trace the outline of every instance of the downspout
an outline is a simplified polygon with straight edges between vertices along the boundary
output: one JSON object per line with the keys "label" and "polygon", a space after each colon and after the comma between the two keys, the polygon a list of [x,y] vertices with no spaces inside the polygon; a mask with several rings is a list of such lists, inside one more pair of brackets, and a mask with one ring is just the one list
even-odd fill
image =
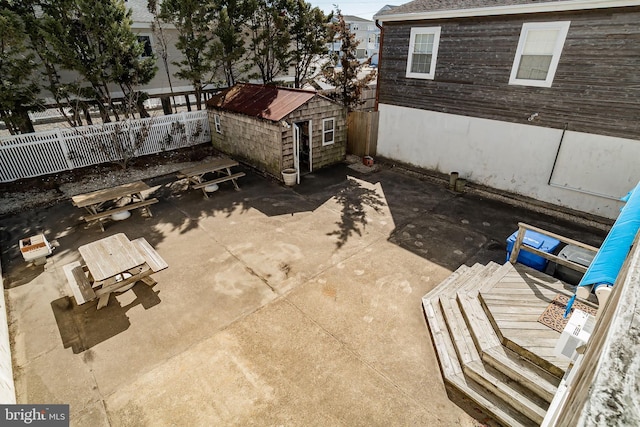
{"label": "downspout", "polygon": [[548,186],[568,190],[575,191],[581,193],[603,198],[616,201],[620,201],[619,197],[614,197],[609,195],[573,187],[566,185],[559,185],[551,182],[555,171],[555,170],[563,142],[569,124],[565,123],[559,143],[555,156],[550,175],[548,181]]}
{"label": "downspout", "polygon": [[380,41],[378,55],[378,69],[376,87],[376,91],[374,111],[378,111],[379,99],[379,94],[380,84],[379,86],[380,78],[380,67],[382,63],[382,55],[384,35],[384,28],[380,25],[378,20],[376,18],[375,24],[380,30]]}
{"label": "downspout", "polygon": [[555,170],[558,159],[562,145],[565,134],[568,127],[568,123],[565,123],[561,136],[557,150],[555,156],[553,163],[551,172],[548,180],[548,184],[546,185],[551,185],[552,178]]}

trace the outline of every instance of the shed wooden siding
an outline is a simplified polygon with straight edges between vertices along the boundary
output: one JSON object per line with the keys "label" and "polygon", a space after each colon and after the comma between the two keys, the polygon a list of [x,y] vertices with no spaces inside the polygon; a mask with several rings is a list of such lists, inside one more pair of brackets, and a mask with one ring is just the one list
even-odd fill
{"label": "shed wooden siding", "polygon": [[[313,170],[343,161],[346,155],[347,135],[346,109],[341,106],[322,97],[316,96],[305,104],[288,115],[287,120],[290,124],[312,120],[312,152]],[[293,152],[293,126],[289,129],[283,129],[282,137],[283,145],[283,168],[294,167]],[[322,146],[322,120],[328,118],[335,118],[335,143],[326,146]]]}
{"label": "shed wooden siding", "polygon": [[[640,138],[640,7],[628,7],[591,11],[425,21],[384,24],[384,38],[379,80],[379,102],[388,104],[462,115],[556,128],[563,128],[567,122],[569,130],[634,139]],[[551,88],[508,85],[509,78],[523,22],[567,21],[571,23],[554,80]],[[411,27],[441,26],[441,36],[434,80],[409,79],[405,77],[409,40]],[[536,111],[539,115],[538,120],[528,123],[527,118]]]}
{"label": "shed wooden siding", "polygon": [[[243,160],[260,170],[278,177],[282,169],[281,158],[281,134],[282,124],[221,110],[209,109],[209,119],[211,130],[213,146],[220,151],[235,158]],[[215,113],[219,115],[222,133],[216,132],[214,118]]]}

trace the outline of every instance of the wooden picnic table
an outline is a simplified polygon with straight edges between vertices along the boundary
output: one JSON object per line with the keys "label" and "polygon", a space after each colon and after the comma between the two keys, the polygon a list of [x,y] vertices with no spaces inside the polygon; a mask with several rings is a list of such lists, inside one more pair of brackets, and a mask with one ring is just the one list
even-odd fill
{"label": "wooden picnic table", "polygon": [[127,290],[138,281],[142,281],[151,286],[157,283],[149,275],[169,267],[168,265],[148,242],[143,238],[130,241],[125,234],[119,233],[82,246],[78,249],[85,264],[76,261],[63,267],[73,294],[78,304],[99,298],[97,310],[108,304],[109,296],[113,292],[121,292]]}
{"label": "wooden picnic table", "polygon": [[[237,161],[226,158],[222,158],[207,162],[198,164],[188,168],[183,169],[178,172],[178,178],[187,178],[189,182],[190,187],[194,189],[202,189],[205,197],[209,197],[205,187],[216,184],[231,180],[236,190],[240,190],[236,180],[246,174],[244,172],[232,173],[231,168],[238,165]],[[205,180],[204,176],[210,173],[217,174],[216,178]]]}
{"label": "wooden picnic table", "polygon": [[102,231],[104,231],[103,220],[115,213],[141,208],[145,209],[148,216],[152,216],[149,205],[159,202],[156,198],[145,199],[143,192],[150,190],[150,186],[141,181],[134,182],[100,190],[89,193],[77,195],[72,197],[72,203],[79,208],[83,208],[89,213],[82,218],[89,223],[95,221],[100,224]]}

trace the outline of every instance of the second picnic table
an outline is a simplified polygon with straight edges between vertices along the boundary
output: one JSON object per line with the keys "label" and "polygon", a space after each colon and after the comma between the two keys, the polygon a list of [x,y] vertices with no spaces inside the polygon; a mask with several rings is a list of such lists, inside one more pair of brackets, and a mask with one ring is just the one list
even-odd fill
{"label": "second picnic table", "polygon": [[83,217],[86,222],[98,222],[104,232],[104,227],[101,221],[116,213],[141,208],[145,208],[148,215],[151,216],[149,205],[157,203],[158,199],[152,198],[146,200],[142,192],[150,190],[150,186],[141,181],[134,182],[110,188],[99,190],[89,193],[77,195],[72,197],[72,201],[74,205],[80,208],[84,208],[88,214]]}
{"label": "second picnic table", "polygon": [[[240,190],[236,180],[246,174],[243,172],[232,173],[231,168],[238,165],[237,161],[225,158],[222,158],[211,161],[198,164],[188,168],[183,169],[178,172],[178,178],[188,178],[190,187],[196,189],[202,189],[205,197],[209,197],[205,187],[231,180],[236,190]],[[213,173],[220,176],[209,180],[205,180],[204,176],[209,173]]]}

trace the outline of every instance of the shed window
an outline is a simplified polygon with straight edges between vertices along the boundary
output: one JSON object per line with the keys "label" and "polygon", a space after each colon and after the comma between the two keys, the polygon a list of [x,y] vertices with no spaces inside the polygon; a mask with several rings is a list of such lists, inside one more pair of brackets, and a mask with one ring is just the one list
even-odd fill
{"label": "shed window", "polygon": [[215,114],[214,117],[214,123],[216,132],[221,134],[222,133],[220,117],[219,114]]}
{"label": "shed window", "polygon": [[521,32],[509,82],[509,84],[544,87],[551,87],[571,21],[561,21],[559,22],[537,23],[524,23]]}
{"label": "shed window", "polygon": [[407,60],[406,77],[413,78],[430,79],[434,79],[441,28],[442,27],[419,27],[411,29],[408,55]]}
{"label": "shed window", "polygon": [[335,140],[335,135],[334,131],[335,125],[335,120],[333,117],[328,119],[323,119],[323,146],[333,144]]}

